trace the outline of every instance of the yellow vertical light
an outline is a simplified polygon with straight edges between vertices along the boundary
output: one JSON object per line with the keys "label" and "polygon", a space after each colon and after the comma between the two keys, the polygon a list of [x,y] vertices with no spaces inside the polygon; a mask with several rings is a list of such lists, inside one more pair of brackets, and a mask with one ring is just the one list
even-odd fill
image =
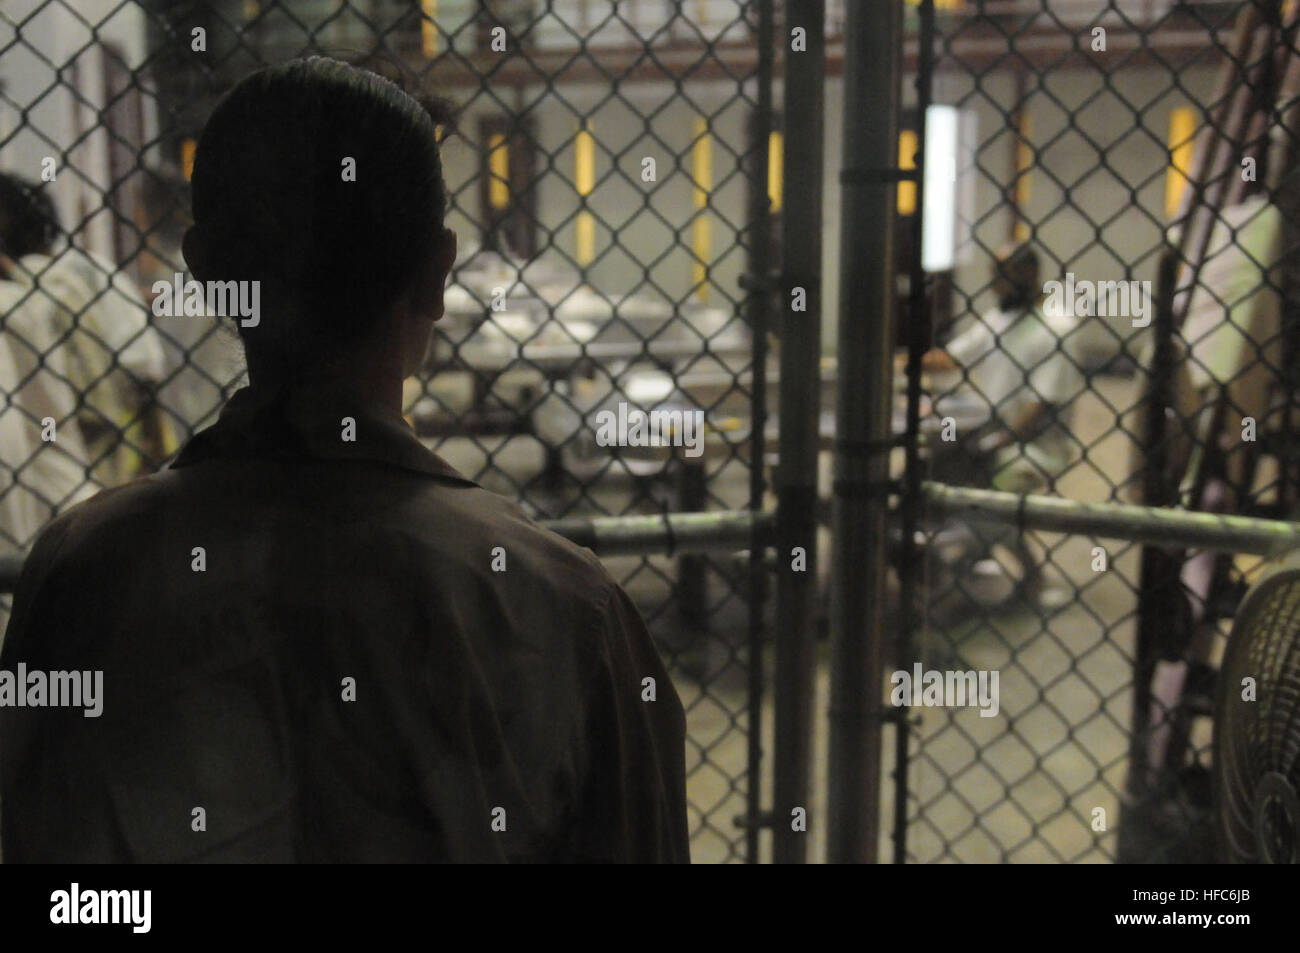
{"label": "yellow vertical light", "polygon": [[509,157],[504,134],[494,133],[489,136],[489,202],[493,209],[504,209],[509,201]]}
{"label": "yellow vertical light", "polygon": [[783,187],[783,137],[781,132],[773,131],[769,137],[768,176],[768,193],[772,212],[779,212],[781,208]]}
{"label": "yellow vertical light", "polygon": [[696,117],[693,126],[695,141],[692,151],[692,173],[695,184],[693,192],[696,212],[692,225],[692,242],[695,259],[693,266],[693,282],[697,289],[697,296],[702,300],[707,300],[707,265],[711,256],[711,223],[707,211],[709,195],[712,188],[712,143],[706,120],[702,117]]}
{"label": "yellow vertical light", "polygon": [[[915,157],[918,139],[916,131],[908,129],[900,131],[898,161],[900,170],[915,170]],[[917,202],[917,183],[910,181],[899,181],[896,200],[898,214],[905,216],[915,214]]]}
{"label": "yellow vertical light", "polygon": [[1019,118],[1016,164],[1017,173],[1016,188],[1016,203],[1023,210],[1028,203],[1031,193],[1031,185],[1030,170],[1033,165],[1033,152],[1030,142],[1032,131],[1032,119],[1022,108]]}
{"label": "yellow vertical light", "polygon": [[1170,164],[1166,174],[1166,191],[1165,204],[1167,217],[1172,219],[1177,215],[1188,180],[1187,176],[1193,157],[1195,136],[1197,124],[1194,110],[1189,107],[1179,107],[1172,110],[1170,116],[1168,142],[1170,153]]}
{"label": "yellow vertical light", "polygon": [[420,6],[422,15],[421,24],[421,45],[423,55],[427,58],[433,58],[438,53],[438,34],[435,20],[437,13],[437,0],[420,0]]}
{"label": "yellow vertical light", "polygon": [[196,140],[192,138],[187,138],[181,141],[181,153],[182,167],[184,178],[187,182],[191,180],[192,176],[197,144]]}
{"label": "yellow vertical light", "polygon": [[[581,123],[575,142],[575,186],[579,195],[585,198],[591,195],[594,188],[595,175],[594,171],[595,145],[589,122],[584,119]],[[595,240],[596,232],[594,215],[586,209],[579,212],[575,225],[576,231],[576,256],[579,264],[587,264],[595,258]]]}
{"label": "yellow vertical light", "polygon": [[1015,202],[1019,217],[1015,226],[1014,237],[1017,242],[1029,239],[1030,231],[1028,223],[1024,220],[1025,212],[1031,196],[1031,179],[1030,170],[1033,166],[1034,158],[1030,140],[1032,133],[1032,119],[1022,105],[1019,111],[1016,162]]}

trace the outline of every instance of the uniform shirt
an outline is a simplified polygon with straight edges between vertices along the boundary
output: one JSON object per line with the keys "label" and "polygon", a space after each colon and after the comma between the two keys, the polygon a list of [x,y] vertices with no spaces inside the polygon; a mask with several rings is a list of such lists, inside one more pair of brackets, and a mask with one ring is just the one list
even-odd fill
{"label": "uniform shirt", "polygon": [[50,317],[48,302],[19,282],[0,280],[0,319],[4,329],[0,341],[0,551],[13,552],[29,548],[37,533],[58,512],[93,495],[100,487],[88,474],[89,457],[77,425],[78,395],[70,380],[60,333]]}
{"label": "uniform shirt", "polygon": [[683,709],[636,609],[591,553],[530,522],[516,505],[482,489],[425,448],[398,415],[320,394],[266,395],[251,387],[235,394],[216,425],[195,436],[169,470],[110,490],[59,518],[43,533],[23,570],[0,669],[103,671],[102,715],[87,719],[81,709],[0,707],[0,824],[6,861],[688,861]]}
{"label": "uniform shirt", "polygon": [[54,257],[38,254],[22,256],[13,270],[13,279],[35,289],[36,295],[50,302],[61,334],[66,335],[72,384],[81,392],[92,394],[92,402],[110,407],[121,398],[112,385],[112,369],[120,367],[141,382],[158,382],[166,372],[166,360],[161,339],[149,321],[149,310],[129,278],[112,264],[70,245]]}
{"label": "uniform shirt", "polygon": [[34,253],[21,257],[12,278],[30,289],[32,299],[46,309],[51,329],[64,346],[68,380],[81,401],[79,415],[92,456],[100,462],[95,472],[106,485],[122,482],[139,469],[140,455],[129,444],[139,442],[139,433],[129,433],[140,409],[137,385],[151,386],[163,380],[168,368],[161,336],[149,322],[149,311],[130,279],[112,264],[70,245],[53,257]]}
{"label": "uniform shirt", "polygon": [[[1067,317],[1047,315],[1038,307],[1012,311],[996,309],[966,327],[945,348],[965,375],[961,391],[990,407],[993,426],[1004,428],[1013,424],[1025,406],[1041,402],[1055,412],[1043,430],[1025,444],[1023,450],[1048,471],[1058,470],[1072,458],[1075,442],[1070,434],[1068,409],[1073,400],[1087,388],[1078,362],[1074,321]],[[943,413],[943,398],[935,400],[936,413]]]}

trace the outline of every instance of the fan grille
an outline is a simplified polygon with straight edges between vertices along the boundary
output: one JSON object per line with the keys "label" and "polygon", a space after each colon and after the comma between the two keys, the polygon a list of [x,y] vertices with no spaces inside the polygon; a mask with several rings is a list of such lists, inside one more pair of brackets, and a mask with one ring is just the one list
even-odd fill
{"label": "fan grille", "polygon": [[1300,567],[1296,554],[1258,583],[1244,601],[1229,639],[1220,682],[1215,735],[1215,768],[1221,847],[1226,859],[1236,862],[1295,862],[1300,859],[1300,799],[1296,798],[1300,787]]}

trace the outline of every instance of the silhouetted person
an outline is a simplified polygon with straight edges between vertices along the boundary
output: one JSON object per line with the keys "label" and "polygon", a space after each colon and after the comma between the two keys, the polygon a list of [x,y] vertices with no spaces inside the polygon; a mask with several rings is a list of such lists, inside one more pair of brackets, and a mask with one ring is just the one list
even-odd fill
{"label": "silhouetted person", "polygon": [[194,437],[167,471],[103,493],[53,522],[24,568],[0,669],[103,671],[102,714],[86,718],[81,708],[1,707],[3,846],[8,861],[687,861],[683,713],[678,697],[633,605],[592,554],[531,523],[517,506],[478,487],[424,447],[401,418],[402,382],[421,362],[455,254],[455,234],[443,227],[446,201],[432,113],[389,81],[334,61],[315,58],[263,70],[242,82],[218,105],[199,140],[192,181],[195,224],[183,247],[196,279],[261,282],[259,319],[239,321],[252,384],[232,397],[218,423]]}

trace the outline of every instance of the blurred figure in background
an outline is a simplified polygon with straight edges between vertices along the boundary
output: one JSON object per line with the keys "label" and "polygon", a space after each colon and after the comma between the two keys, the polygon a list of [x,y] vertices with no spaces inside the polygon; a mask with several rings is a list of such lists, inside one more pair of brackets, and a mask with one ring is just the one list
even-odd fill
{"label": "blurred figure in background", "polygon": [[[991,284],[998,305],[980,317],[967,320],[946,347],[931,350],[921,359],[924,370],[961,378],[938,389],[933,411],[938,418],[952,416],[965,429],[949,453],[939,454],[945,444],[936,443],[936,464],[945,464],[952,474],[935,477],[965,484],[989,482],[995,490],[1020,494],[1055,492],[1057,480],[1075,460],[1077,441],[1072,434],[1072,403],[1087,387],[1077,347],[1076,319],[1043,311],[1044,293],[1037,254],[1027,242],[1000,249],[992,265]],[[1057,568],[1045,562],[1042,545],[1029,546],[1027,536],[1014,539],[1016,554],[1009,558],[995,550],[975,566],[976,575],[996,578],[1020,562],[1011,574],[1043,608],[1054,609],[1071,599],[1073,590]]]}
{"label": "blurred figure in background", "polygon": [[165,374],[165,358],[161,340],[149,323],[147,308],[130,280],[113,266],[69,243],[59,249],[61,230],[53,203],[43,187],[8,174],[0,174],[0,255],[9,279],[27,291],[23,306],[34,317],[41,312],[49,327],[37,335],[47,343],[37,344],[39,353],[48,353],[50,340],[64,353],[67,380],[79,399],[77,421],[94,476],[102,485],[116,485],[155,468],[176,449],[176,441],[152,396]]}
{"label": "blurred figure in background", "polygon": [[1026,243],[1002,248],[994,260],[991,278],[998,305],[979,320],[972,321],[943,348],[928,352],[921,363],[927,371],[961,371],[962,382],[936,401],[936,412],[942,414],[942,402],[949,396],[981,403],[989,408],[989,417],[977,439],[980,452],[994,454],[992,488],[1017,493],[1039,493],[1054,489],[1055,480],[1073,462],[1075,441],[1070,433],[1070,404],[1087,387],[1070,338],[1076,327],[1074,318],[1045,314],[1041,306],[1044,295],[1037,253]]}
{"label": "blurred figure in background", "polygon": [[0,553],[25,550],[45,523],[65,507],[92,496],[100,487],[86,476],[86,453],[75,425],[75,398],[59,378],[60,359],[54,358],[41,368],[32,357],[15,353],[12,343],[22,324],[21,306],[15,307],[12,282],[0,281],[0,306],[5,334],[0,339],[0,391],[6,398],[0,409]]}
{"label": "blurred figure in background", "polygon": [[[28,288],[0,274],[0,394],[4,398],[0,406],[0,555],[26,551],[45,524],[64,509],[93,495],[100,487],[87,475],[88,457],[76,421],[78,398],[67,379],[66,356],[43,303],[34,300]],[[0,645],[8,625],[7,598],[0,600]]]}

